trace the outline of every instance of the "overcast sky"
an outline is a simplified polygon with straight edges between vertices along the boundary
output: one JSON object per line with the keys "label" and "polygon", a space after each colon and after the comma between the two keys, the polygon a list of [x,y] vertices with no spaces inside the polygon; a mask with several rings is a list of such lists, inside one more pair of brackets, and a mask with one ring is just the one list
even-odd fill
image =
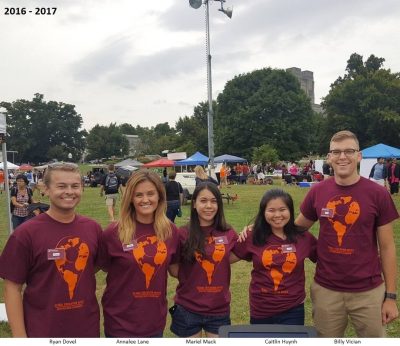
{"label": "overcast sky", "polygon": [[[206,78],[205,17],[204,6],[196,10],[190,7],[188,0],[0,0],[0,101],[13,101],[17,99],[31,99],[35,93],[45,94],[45,101],[57,101],[74,104],[84,120],[83,127],[89,130],[96,124],[107,125],[113,122],[150,127],[165,121],[173,127],[180,116],[191,115],[195,105],[207,99]],[[296,67],[314,72],[316,103],[327,94],[331,83],[345,72],[346,62],[354,51],[366,58],[372,54],[386,59],[384,66],[400,73],[400,0],[226,0],[224,7],[233,7],[232,20],[219,11],[220,2],[210,0],[210,19],[213,91],[214,99],[223,90],[225,83],[236,75],[265,67],[280,68]],[[4,14],[4,7],[24,7],[34,12],[21,16]],[[34,16],[35,7],[57,7],[57,12],[51,16]]]}

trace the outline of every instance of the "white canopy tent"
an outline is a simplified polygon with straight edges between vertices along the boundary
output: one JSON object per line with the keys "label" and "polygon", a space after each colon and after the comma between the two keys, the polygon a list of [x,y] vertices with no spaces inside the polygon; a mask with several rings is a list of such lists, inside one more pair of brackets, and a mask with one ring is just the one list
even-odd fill
{"label": "white canopy tent", "polygon": [[[7,162],[7,169],[11,169],[12,170],[17,169],[20,167],[8,161]],[[0,162],[0,169],[4,169],[4,163],[2,162]]]}

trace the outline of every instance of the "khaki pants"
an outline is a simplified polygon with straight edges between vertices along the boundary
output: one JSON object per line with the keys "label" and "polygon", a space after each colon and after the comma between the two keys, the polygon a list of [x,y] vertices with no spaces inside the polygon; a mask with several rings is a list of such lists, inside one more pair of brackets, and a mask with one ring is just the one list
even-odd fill
{"label": "khaki pants", "polygon": [[358,337],[385,337],[385,328],[382,324],[381,311],[385,289],[385,285],[383,284],[369,291],[353,293],[329,290],[321,286],[314,281],[311,286],[311,297],[313,305],[313,318],[315,327],[319,337],[327,337],[331,338],[344,337],[344,333],[348,324],[349,317]]}

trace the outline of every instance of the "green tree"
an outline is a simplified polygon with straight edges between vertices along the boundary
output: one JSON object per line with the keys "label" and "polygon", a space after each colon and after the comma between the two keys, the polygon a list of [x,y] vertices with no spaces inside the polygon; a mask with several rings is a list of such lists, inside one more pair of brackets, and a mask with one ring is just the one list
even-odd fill
{"label": "green tree", "polygon": [[262,162],[262,164],[265,164],[269,162],[273,164],[274,166],[279,160],[279,156],[277,150],[272,147],[272,146],[268,144],[265,144],[261,146],[253,149],[253,153],[252,158],[253,162]]}
{"label": "green tree", "polygon": [[112,123],[108,126],[104,126],[96,125],[89,131],[87,138],[88,160],[92,159],[109,158],[113,156],[127,155],[129,150],[129,144],[127,139],[122,133],[121,128],[114,123]]}
{"label": "green tree", "polygon": [[137,135],[137,131],[136,131],[135,127],[130,124],[126,123],[122,123],[124,124],[119,125],[119,127],[121,131],[122,134],[133,135]]}
{"label": "green tree", "polygon": [[312,133],[313,112],[311,108],[310,100],[300,88],[300,84],[293,75],[282,70],[275,70],[268,68],[241,75],[227,82],[223,91],[218,97],[218,105],[215,120],[215,132],[216,152],[223,152],[245,157],[251,157],[253,148],[267,143],[277,150],[279,156],[284,159],[296,159],[309,152]]}
{"label": "green tree", "polygon": [[22,99],[10,103],[1,101],[0,105],[6,109],[8,141],[8,149],[18,151],[18,160],[21,162],[31,162],[36,163],[49,161],[51,159],[66,160],[70,152],[74,159],[78,160],[84,152],[86,131],[81,129],[82,123],[82,116],[76,112],[74,105],[54,101],[44,102],[44,95],[36,93],[31,101]]}
{"label": "green tree", "polygon": [[149,128],[138,126],[136,128],[137,135],[139,135],[140,141],[140,145],[138,149],[139,155],[152,154],[161,154],[162,151],[167,150],[172,151],[176,151],[176,145],[177,137],[175,128],[169,126],[167,122],[158,124],[154,127]]}
{"label": "green tree", "polygon": [[325,143],[326,146],[331,135],[338,131],[346,129],[355,133],[358,137],[361,148],[382,142],[394,146],[398,146],[400,130],[400,74],[383,68],[384,59],[371,55],[364,63],[362,55],[353,53],[347,62],[346,73],[343,77],[339,77],[331,86],[329,93],[325,98],[323,104],[327,114],[327,121],[325,127],[326,134]]}

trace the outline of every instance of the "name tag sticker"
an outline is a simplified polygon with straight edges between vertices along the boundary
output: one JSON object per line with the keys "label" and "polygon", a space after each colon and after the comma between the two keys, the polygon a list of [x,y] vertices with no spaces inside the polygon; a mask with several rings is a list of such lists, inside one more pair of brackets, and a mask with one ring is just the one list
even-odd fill
{"label": "name tag sticker", "polygon": [[215,244],[228,244],[228,240],[226,236],[221,236],[219,237],[214,237],[214,240]]}
{"label": "name tag sticker", "polygon": [[322,208],[321,211],[321,215],[320,215],[321,217],[332,218],[334,215],[334,210],[329,208]]}
{"label": "name tag sticker", "polygon": [[281,246],[282,252],[283,253],[292,253],[296,252],[296,248],[294,244],[286,244]]}
{"label": "name tag sticker", "polygon": [[132,251],[133,249],[137,248],[138,245],[137,244],[136,240],[133,240],[132,243],[128,244],[123,244],[123,251],[125,252]]}
{"label": "name tag sticker", "polygon": [[50,260],[65,260],[66,258],[66,256],[65,249],[63,248],[56,249],[58,248],[54,249],[48,249],[47,252],[47,259]]}

